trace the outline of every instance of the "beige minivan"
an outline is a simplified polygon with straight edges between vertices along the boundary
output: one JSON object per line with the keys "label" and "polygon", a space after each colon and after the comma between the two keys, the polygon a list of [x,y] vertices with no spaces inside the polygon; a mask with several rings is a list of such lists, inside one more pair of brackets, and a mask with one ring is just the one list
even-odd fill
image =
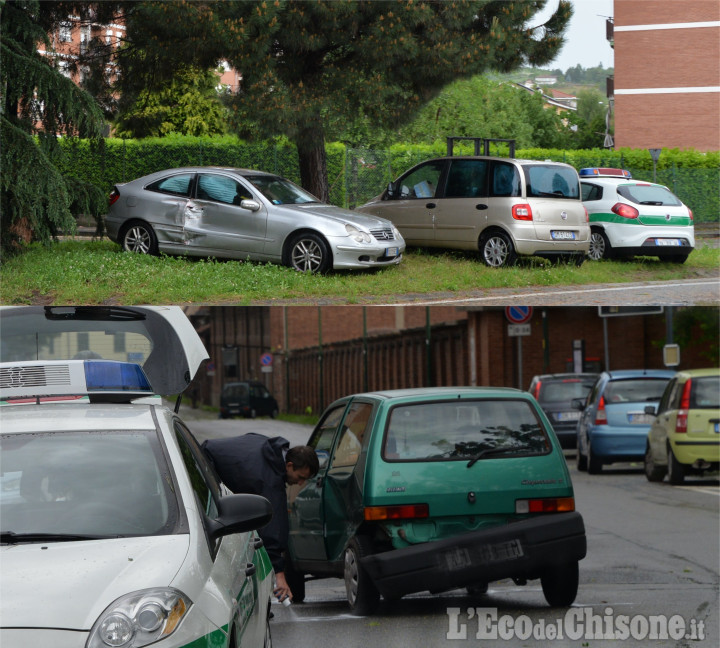
{"label": "beige minivan", "polygon": [[563,163],[484,156],[449,156],[427,160],[417,165],[392,182],[384,192],[356,210],[391,220],[401,232],[407,244],[413,246],[479,250],[485,263],[493,268],[512,265],[519,255],[530,255],[582,264],[588,253],[590,234],[587,211],[582,203],[578,173],[572,166]]}

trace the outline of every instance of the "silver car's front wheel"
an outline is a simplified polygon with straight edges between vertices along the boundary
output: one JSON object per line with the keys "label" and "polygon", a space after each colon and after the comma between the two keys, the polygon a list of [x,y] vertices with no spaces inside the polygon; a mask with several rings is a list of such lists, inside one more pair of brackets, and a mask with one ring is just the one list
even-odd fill
{"label": "silver car's front wheel", "polygon": [[324,239],[318,235],[313,233],[305,233],[297,236],[293,239],[290,245],[288,258],[290,267],[300,272],[323,273],[328,271],[332,265],[332,261],[328,246]]}
{"label": "silver car's front wheel", "polygon": [[153,255],[157,254],[157,239],[152,227],[145,223],[135,222],[126,226],[121,237],[121,241],[123,249],[130,252],[137,252],[143,254],[149,254]]}
{"label": "silver car's front wheel", "polygon": [[611,246],[607,237],[602,231],[594,230],[591,233],[589,250],[588,253],[588,257],[592,260],[599,260],[605,258],[609,258],[611,255]]}
{"label": "silver car's front wheel", "polygon": [[485,264],[491,267],[500,267],[513,265],[517,258],[512,241],[508,235],[503,232],[494,232],[485,236],[481,245],[481,252]]}

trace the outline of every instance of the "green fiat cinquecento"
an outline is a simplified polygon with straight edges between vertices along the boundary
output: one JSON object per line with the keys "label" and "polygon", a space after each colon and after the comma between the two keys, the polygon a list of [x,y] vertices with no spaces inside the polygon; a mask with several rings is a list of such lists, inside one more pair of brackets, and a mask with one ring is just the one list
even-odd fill
{"label": "green fiat cinquecento", "polygon": [[289,493],[290,537],[287,576],[296,601],[303,601],[305,577],[344,577],[350,610],[359,615],[373,613],[381,596],[389,600],[420,591],[440,592],[465,586],[470,592],[485,591],[489,582],[511,577],[518,585],[539,577],[545,597],[550,606],[569,606],[575,599],[578,587],[578,563],[587,553],[583,519],[575,509],[573,488],[559,442],[541,408],[529,393],[507,388],[444,387],[364,393],[341,398],[327,408],[309,439],[321,462],[317,477]]}

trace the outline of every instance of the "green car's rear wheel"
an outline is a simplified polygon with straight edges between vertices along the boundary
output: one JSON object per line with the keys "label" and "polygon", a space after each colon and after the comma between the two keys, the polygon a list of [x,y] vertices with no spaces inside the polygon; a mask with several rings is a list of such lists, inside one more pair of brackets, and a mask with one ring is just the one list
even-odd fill
{"label": "green car's rear wheel", "polygon": [[344,565],[344,578],[348,603],[353,614],[361,616],[368,615],[375,611],[379,603],[380,595],[374,584],[360,563],[362,558],[372,553],[369,539],[362,536],[357,536],[352,538],[345,552]]}
{"label": "green car's rear wheel", "polygon": [[566,607],[571,605],[574,601],[577,595],[579,580],[579,572],[578,561],[549,568],[547,572],[541,576],[541,582],[543,593],[548,603],[551,607]]}

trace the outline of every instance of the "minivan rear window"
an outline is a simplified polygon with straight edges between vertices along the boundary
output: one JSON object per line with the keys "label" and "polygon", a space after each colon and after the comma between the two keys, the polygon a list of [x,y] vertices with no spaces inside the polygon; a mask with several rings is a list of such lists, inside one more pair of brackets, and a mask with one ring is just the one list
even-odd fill
{"label": "minivan rear window", "polygon": [[395,406],[390,413],[383,446],[383,458],[389,461],[440,461],[471,460],[484,451],[490,451],[494,459],[530,454],[543,454],[549,452],[551,448],[547,435],[532,406],[528,401],[519,399],[485,399],[479,400],[455,399],[451,401],[439,401]]}
{"label": "minivan rear window", "polygon": [[529,164],[523,166],[527,187],[527,197],[544,197],[580,200],[580,186],[578,174],[574,169],[554,164]]}

